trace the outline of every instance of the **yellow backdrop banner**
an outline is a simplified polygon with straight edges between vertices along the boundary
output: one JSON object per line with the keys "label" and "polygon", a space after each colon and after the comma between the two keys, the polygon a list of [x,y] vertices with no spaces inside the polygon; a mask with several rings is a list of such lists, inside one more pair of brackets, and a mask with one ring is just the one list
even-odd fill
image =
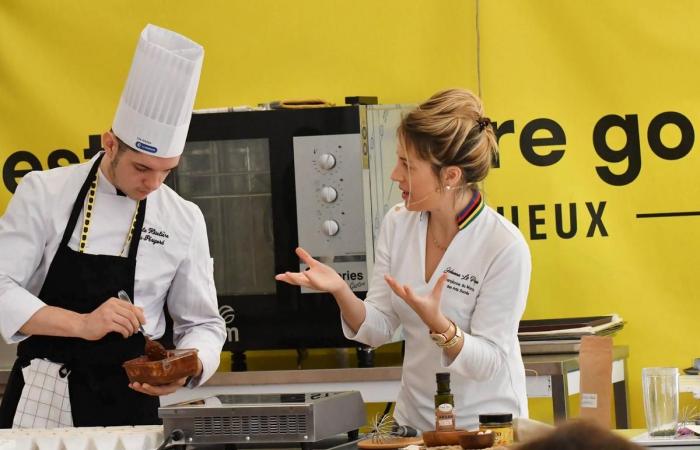
{"label": "yellow backdrop banner", "polygon": [[630,345],[629,384],[634,426],[644,426],[641,398],[641,368],[651,366],[688,367],[696,355],[700,334],[695,311],[700,298],[697,272],[700,265],[700,155],[695,131],[700,127],[700,91],[696,85],[700,66],[700,30],[692,24],[700,11],[697,1],[598,1],[520,0],[516,1],[480,2],[480,77],[483,98],[498,127],[500,139],[500,167],[492,172],[486,183],[487,200],[518,225],[530,243],[533,257],[533,276],[526,318],[588,316],[617,312],[628,322],[615,340],[615,345]]}

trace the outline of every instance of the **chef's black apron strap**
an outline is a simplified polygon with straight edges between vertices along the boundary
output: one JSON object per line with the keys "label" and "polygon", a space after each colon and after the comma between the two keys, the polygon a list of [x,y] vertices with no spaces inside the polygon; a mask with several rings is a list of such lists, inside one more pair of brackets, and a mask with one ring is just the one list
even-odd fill
{"label": "chef's black apron strap", "polygon": [[[45,336],[30,336],[18,345],[18,356],[27,361],[36,358],[45,358],[54,362],[64,364],[70,372],[68,380],[74,426],[108,426],[154,424],[160,423],[157,414],[159,398],[136,392],[128,387],[128,379],[121,365],[127,360],[144,354],[145,339],[139,332],[125,339],[122,335],[113,332],[96,341],[88,341],[83,339]],[[126,290],[133,298],[136,261],[141,234],[146,212],[146,199],[142,200],[139,205],[127,256],[99,255],[80,252],[70,248],[68,244],[77,224],[89,189],[95,179],[102,155],[96,159],[77,196],[64,232],[62,241],[55,254],[38,297],[47,304],[85,314],[90,313],[111,297],[116,297],[119,290]],[[13,416],[16,409],[16,403],[6,415]],[[123,232],[125,237],[131,230],[126,228]]]}
{"label": "chef's black apron strap", "polygon": [[135,259],[138,248],[140,242],[140,238],[142,231],[143,225],[145,218],[145,212],[147,199],[142,199],[139,204],[139,208],[134,225],[134,229],[132,237],[129,246],[129,252],[127,257]]}

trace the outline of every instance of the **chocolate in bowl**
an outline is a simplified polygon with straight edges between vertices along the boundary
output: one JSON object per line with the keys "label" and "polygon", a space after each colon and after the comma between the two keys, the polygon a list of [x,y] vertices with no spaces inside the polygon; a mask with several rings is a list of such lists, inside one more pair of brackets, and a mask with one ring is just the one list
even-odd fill
{"label": "chocolate in bowl", "polygon": [[198,367],[198,357],[196,349],[175,349],[167,351],[167,356],[163,359],[154,361],[145,355],[127,361],[122,364],[126,372],[130,382],[146,383],[152,385],[159,385],[168,384],[189,376],[196,376]]}
{"label": "chocolate in bowl", "polygon": [[145,344],[145,354],[149,360],[154,361],[158,361],[164,359],[168,357],[168,353],[164,346],[158,342],[151,339],[145,336],[146,343]]}

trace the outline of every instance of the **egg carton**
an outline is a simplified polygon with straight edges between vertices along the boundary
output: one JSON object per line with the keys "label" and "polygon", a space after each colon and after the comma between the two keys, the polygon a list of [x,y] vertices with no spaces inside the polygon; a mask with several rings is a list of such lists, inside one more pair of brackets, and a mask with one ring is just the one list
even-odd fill
{"label": "egg carton", "polygon": [[163,440],[163,426],[121,426],[119,427],[93,427],[38,429],[0,429],[0,450],[152,450],[158,447]]}

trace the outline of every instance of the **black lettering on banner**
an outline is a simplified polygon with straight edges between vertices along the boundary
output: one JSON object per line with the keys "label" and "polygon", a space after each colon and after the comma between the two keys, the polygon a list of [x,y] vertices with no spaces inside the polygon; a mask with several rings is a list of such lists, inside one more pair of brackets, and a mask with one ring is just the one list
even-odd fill
{"label": "black lettering on banner", "polygon": [[[593,131],[593,143],[596,153],[605,161],[609,163],[618,163],[627,159],[628,165],[626,171],[619,175],[614,173],[606,166],[596,166],[596,172],[603,181],[614,186],[622,186],[631,183],[639,175],[641,168],[640,146],[638,120],[637,115],[626,115],[624,118],[618,115],[606,115],[597,122]],[[616,127],[621,128],[626,136],[626,143],[620,150],[614,150],[608,145],[606,137],[609,130]]]}
{"label": "black lettering on banner", "polygon": [[[50,169],[66,165],[76,164],[80,162],[80,161],[77,155],[71,151],[66,149],[58,149],[53,151],[49,154],[47,162],[48,164],[48,168]],[[61,159],[67,161],[67,164],[60,164]]]}
{"label": "black lettering on banner", "polygon": [[[27,151],[22,150],[11,154],[7,159],[3,167],[3,182],[9,191],[14,194],[19,182],[19,179],[28,173],[34,170],[42,170],[41,162],[39,160],[35,155]],[[31,167],[28,169],[17,169],[22,164],[27,164]]]}
{"label": "black lettering on banner", "polygon": [[587,237],[593,237],[596,228],[599,228],[601,236],[609,236],[602,220],[602,216],[606,203],[605,201],[601,201],[599,205],[598,209],[594,209],[593,202],[586,202],[586,206],[589,212],[591,218],[591,222],[587,233]]}
{"label": "black lettering on banner", "polygon": [[[533,165],[542,167],[552,165],[558,162],[564,155],[564,149],[552,150],[546,154],[539,154],[535,152],[534,146],[560,146],[566,144],[566,137],[564,131],[560,125],[552,119],[544,118],[539,118],[531,121],[525,125],[520,137],[520,144],[521,152],[526,160]],[[542,130],[549,131],[551,137],[534,138],[536,132]]]}
{"label": "black lettering on banner", "polygon": [[84,158],[87,160],[91,159],[94,156],[100,151],[102,150],[101,139],[101,135],[97,134],[98,135],[89,135],[88,139],[89,141],[89,147],[84,149]]}
{"label": "black lettering on banner", "polygon": [[568,231],[564,231],[563,226],[562,204],[555,204],[555,219],[557,235],[564,239],[569,239],[575,236],[577,232],[577,226],[576,203],[569,203],[569,222],[570,226]]}
{"label": "black lettering on banner", "polygon": [[[563,204],[557,203],[554,206],[554,218],[557,236],[563,239],[570,239],[576,236],[578,232],[578,212],[584,209],[578,207],[577,203],[568,203],[568,221],[565,217],[565,208]],[[542,240],[547,239],[547,233],[542,230],[547,224],[551,223],[552,217],[541,213],[547,209],[545,204],[533,204],[527,206],[530,240]],[[585,202],[587,210],[590,216],[590,223],[586,238],[594,237],[597,229],[601,237],[607,237],[608,233],[603,221],[603,215],[607,202],[601,201],[596,204],[593,202]],[[511,206],[510,211],[512,216],[517,218],[518,214],[519,206]],[[501,206],[497,206],[496,211],[500,214],[505,217],[504,212],[507,209]],[[569,224],[568,229],[565,229],[565,221]],[[516,221],[511,220],[515,225],[519,227]]]}
{"label": "black lettering on banner", "polygon": [[[687,155],[692,149],[694,142],[694,130],[692,125],[688,118],[677,112],[670,111],[661,113],[654,117],[650,123],[647,132],[647,138],[651,149],[658,157],[668,160],[675,160],[680,159]],[[664,126],[671,124],[675,125],[679,128],[681,135],[681,139],[676,147],[668,147],[661,141],[661,131]]]}
{"label": "black lettering on banner", "polygon": [[[499,125],[496,121],[492,123],[497,143],[499,143],[501,136],[509,133],[514,134],[514,120],[508,120]],[[500,152],[494,156],[493,167],[498,169],[500,166]]]}
{"label": "black lettering on banner", "polygon": [[544,225],[546,219],[535,216],[537,212],[545,210],[545,204],[539,204],[537,205],[529,205],[528,209],[529,211],[530,238],[532,240],[539,240],[546,239],[547,236],[546,233],[538,233],[537,229],[536,229],[538,225]]}
{"label": "black lettering on banner", "polygon": [[[8,191],[14,194],[21,178],[28,173],[35,170],[43,170],[41,162],[36,155],[28,151],[21,150],[11,154],[5,161],[2,168],[3,183]],[[52,169],[58,167],[81,163],[80,159],[78,155],[69,149],[56,149],[48,154],[47,163],[47,168]],[[102,150],[101,141],[101,134],[88,135],[89,147],[84,149],[84,158],[88,160]],[[30,168],[24,169],[18,168],[23,164],[27,164]]]}

